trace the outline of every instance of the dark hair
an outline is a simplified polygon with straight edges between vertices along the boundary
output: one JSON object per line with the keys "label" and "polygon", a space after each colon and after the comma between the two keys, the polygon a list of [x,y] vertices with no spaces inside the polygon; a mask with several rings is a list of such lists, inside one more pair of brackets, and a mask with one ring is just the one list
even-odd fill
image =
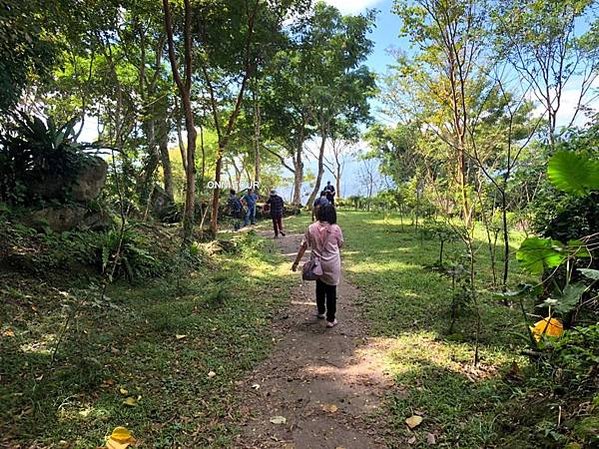
{"label": "dark hair", "polygon": [[235,195],[236,193],[237,192],[233,189],[230,189],[230,193],[231,195]]}
{"label": "dark hair", "polygon": [[335,207],[331,204],[327,204],[318,208],[316,212],[316,217],[319,221],[323,222],[327,222],[330,224],[337,224],[337,218],[336,211]]}

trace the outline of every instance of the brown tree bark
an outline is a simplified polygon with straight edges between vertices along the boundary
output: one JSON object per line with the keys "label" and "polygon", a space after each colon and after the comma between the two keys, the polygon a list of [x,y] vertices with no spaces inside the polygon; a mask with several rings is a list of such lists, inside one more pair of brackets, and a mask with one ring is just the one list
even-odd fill
{"label": "brown tree bark", "polygon": [[166,192],[171,199],[174,199],[174,193],[172,169],[168,145],[169,138],[168,137],[168,125],[165,119],[163,119],[163,123],[161,127],[159,142],[160,157],[163,170],[163,174],[164,188]]}
{"label": "brown tree bark", "polygon": [[192,46],[191,29],[192,13],[190,0],[184,0],[184,65],[185,81],[181,78],[175,53],[172,18],[169,0],[163,0],[163,7],[165,19],[165,29],[167,34],[168,52],[174,79],[178,89],[184,112],[187,138],[186,190],[183,223],[183,244],[188,245],[192,243],[195,206],[195,177],[196,173],[195,162],[196,132],[191,101],[192,66]]}

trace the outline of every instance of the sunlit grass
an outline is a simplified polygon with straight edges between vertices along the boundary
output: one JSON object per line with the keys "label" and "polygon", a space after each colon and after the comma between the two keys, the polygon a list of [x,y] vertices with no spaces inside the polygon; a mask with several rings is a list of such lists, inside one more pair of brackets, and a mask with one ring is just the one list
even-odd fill
{"label": "sunlit grass", "polygon": [[[417,437],[413,447],[428,447],[426,435],[432,432],[441,447],[477,448],[498,444],[500,436],[494,422],[511,396],[501,378],[515,360],[522,366],[527,362],[518,352],[522,342],[516,333],[524,331],[520,314],[514,309],[503,306],[493,294],[489,249],[484,231],[479,225],[474,233],[477,270],[476,279],[483,324],[480,339],[481,362],[478,367],[473,367],[475,336],[474,312],[468,310],[458,320],[453,332],[449,334],[452,281],[429,268],[438,261],[440,243],[426,239],[410,225],[410,220],[395,215],[345,211],[338,214],[338,222],[344,231],[346,242],[342,255],[345,272],[351,281],[361,288],[360,307],[376,339],[382,341],[380,355],[396,381],[398,393],[390,395],[388,405],[398,443],[403,445],[413,436]],[[458,260],[465,251],[461,241],[446,243],[444,261]],[[414,413],[422,414],[425,422],[414,432],[407,430],[404,420]],[[514,285],[526,278],[511,260],[510,285]],[[500,239],[497,248],[497,269],[499,273],[503,264]],[[514,233],[511,243],[512,258],[522,236]],[[297,221],[299,229],[307,224],[306,218]]]}
{"label": "sunlit grass", "polygon": [[[11,318],[10,338],[2,338],[2,382],[0,386],[0,419],[5,430],[2,441],[25,443],[36,441],[39,447],[53,447],[61,441],[76,449],[102,446],[106,435],[116,426],[127,425],[146,447],[156,448],[187,447],[217,448],[230,447],[235,430],[226,418],[238,414],[238,399],[233,393],[235,382],[267,355],[273,344],[269,329],[272,319],[287,298],[290,286],[285,277],[289,269],[272,244],[251,235],[235,235],[234,252],[216,254],[197,270],[177,273],[170,277],[134,285],[119,283],[108,288],[108,301],[97,303],[97,291],[81,289],[69,296],[48,294],[55,291],[24,279],[19,288],[24,290],[20,298],[46,298],[35,302],[38,312],[32,314],[24,300],[4,295],[2,314]],[[50,356],[68,315],[72,310],[78,310],[76,319],[72,320],[53,362]],[[126,405],[122,402],[129,396],[136,398],[136,405]],[[217,376],[208,377],[210,370]]]}

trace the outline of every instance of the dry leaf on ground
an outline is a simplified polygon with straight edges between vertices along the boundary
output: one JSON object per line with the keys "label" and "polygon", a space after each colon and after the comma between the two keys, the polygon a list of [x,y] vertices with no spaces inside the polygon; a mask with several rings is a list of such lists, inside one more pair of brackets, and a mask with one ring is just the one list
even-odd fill
{"label": "dry leaf on ground", "polygon": [[422,423],[423,419],[422,417],[417,415],[413,415],[405,420],[406,423],[410,429],[413,429],[418,426]]}
{"label": "dry leaf on ground", "polygon": [[436,443],[436,437],[435,435],[431,433],[427,433],[427,443],[430,445],[435,445]]}
{"label": "dry leaf on ground", "polygon": [[135,443],[135,439],[130,431],[124,427],[116,427],[113,431],[109,438],[107,439],[106,446],[109,449],[124,449],[128,448],[131,444]]}
{"label": "dry leaf on ground", "polygon": [[270,418],[270,422],[273,424],[285,424],[287,420],[286,419],[285,417],[281,416],[275,416]]}
{"label": "dry leaf on ground", "polygon": [[136,406],[137,404],[137,399],[133,397],[128,397],[123,401],[123,405],[124,404],[128,406]]}
{"label": "dry leaf on ground", "polygon": [[325,412],[333,413],[337,412],[338,408],[335,404],[324,404],[323,403],[322,408]]}

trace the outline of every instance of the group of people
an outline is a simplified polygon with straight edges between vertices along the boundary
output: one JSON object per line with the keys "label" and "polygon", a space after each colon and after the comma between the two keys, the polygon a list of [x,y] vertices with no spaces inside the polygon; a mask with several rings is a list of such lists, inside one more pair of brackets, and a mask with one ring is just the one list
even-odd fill
{"label": "group of people", "polygon": [[[254,189],[249,188],[245,194],[239,197],[234,189],[230,189],[228,203],[229,214],[235,219],[234,226],[235,230],[239,229],[243,226],[247,226],[256,224],[256,212],[259,196]],[[282,221],[284,206],[284,200],[277,194],[276,190],[272,189],[262,211],[269,213],[273,222],[274,233],[276,238],[280,235],[285,236],[282,225]],[[243,218],[243,224],[240,223]]]}
{"label": "group of people", "polygon": [[[331,328],[338,324],[336,317],[337,287],[340,281],[341,271],[341,264],[340,249],[344,243],[342,230],[337,224],[337,215],[335,205],[335,189],[329,181],[312,206],[312,217],[314,222],[310,224],[303,237],[296,257],[291,267],[293,271],[297,271],[300,261],[307,250],[311,249],[310,257],[318,260],[322,273],[316,280],[316,303],[317,307],[316,318],[321,319],[326,319],[326,327]],[[243,218],[243,226],[247,226],[256,222],[256,207],[260,196],[251,188],[239,198],[234,189],[230,190],[228,205],[230,214],[238,220]],[[285,236],[282,224],[284,201],[275,190],[271,190],[270,194],[264,205],[263,212],[269,212],[273,223],[274,237]],[[237,221],[235,225],[236,230],[241,226]]]}

